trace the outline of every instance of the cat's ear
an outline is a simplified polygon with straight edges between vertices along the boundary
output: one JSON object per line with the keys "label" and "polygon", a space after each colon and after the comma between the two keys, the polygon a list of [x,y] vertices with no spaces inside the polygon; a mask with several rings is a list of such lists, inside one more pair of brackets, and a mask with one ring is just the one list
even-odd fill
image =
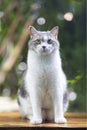
{"label": "cat's ear", "polygon": [[32,39],[33,35],[34,35],[38,33],[36,29],[32,26],[29,26],[29,29],[28,27],[30,36]]}
{"label": "cat's ear", "polygon": [[57,40],[59,29],[59,28],[60,27],[56,26],[50,31],[51,35],[52,33]]}

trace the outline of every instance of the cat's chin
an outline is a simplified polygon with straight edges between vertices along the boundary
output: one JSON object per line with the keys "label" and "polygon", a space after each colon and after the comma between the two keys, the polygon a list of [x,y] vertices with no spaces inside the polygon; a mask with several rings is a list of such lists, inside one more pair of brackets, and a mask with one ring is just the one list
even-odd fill
{"label": "cat's chin", "polygon": [[36,53],[39,55],[43,55],[44,56],[49,55],[53,52],[51,51],[40,51]]}
{"label": "cat's chin", "polygon": [[51,54],[51,52],[42,52],[38,54],[41,55],[46,56]]}

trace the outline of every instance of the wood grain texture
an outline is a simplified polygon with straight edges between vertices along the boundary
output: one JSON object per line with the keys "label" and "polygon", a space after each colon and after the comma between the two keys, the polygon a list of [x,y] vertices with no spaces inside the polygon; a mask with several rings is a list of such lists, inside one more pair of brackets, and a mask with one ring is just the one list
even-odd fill
{"label": "wood grain texture", "polygon": [[52,129],[56,130],[59,129],[57,130],[64,129],[80,129],[78,130],[86,129],[87,127],[87,113],[66,113],[65,116],[66,117],[68,121],[67,124],[56,124],[52,122],[51,123],[49,122],[44,122],[43,124],[37,125],[31,125],[28,120],[22,119],[20,113],[16,112],[2,112],[4,113],[0,113],[0,129],[5,130],[5,129],[8,130],[28,130],[26,129],[31,130],[35,130],[39,129],[43,130],[44,128],[44,130],[48,129],[46,130]]}

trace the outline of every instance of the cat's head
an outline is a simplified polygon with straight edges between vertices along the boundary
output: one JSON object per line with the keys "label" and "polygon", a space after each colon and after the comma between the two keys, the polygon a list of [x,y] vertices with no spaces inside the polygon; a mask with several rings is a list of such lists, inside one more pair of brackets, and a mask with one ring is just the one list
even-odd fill
{"label": "cat's head", "polygon": [[29,27],[30,38],[29,45],[29,49],[34,51],[35,52],[40,55],[47,55],[52,53],[56,50],[59,49],[59,43],[57,39],[58,33],[58,26],[54,27],[51,31],[38,31],[32,26]]}

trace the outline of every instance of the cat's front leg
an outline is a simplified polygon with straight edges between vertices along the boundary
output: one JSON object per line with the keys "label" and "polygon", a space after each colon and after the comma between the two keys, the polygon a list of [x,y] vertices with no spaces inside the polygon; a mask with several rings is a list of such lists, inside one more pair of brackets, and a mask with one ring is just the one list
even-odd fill
{"label": "cat's front leg", "polygon": [[59,124],[63,123],[67,123],[67,121],[63,114],[63,113],[60,109],[60,107],[57,107],[60,105],[55,105],[55,120],[54,118],[55,123],[61,123]]}
{"label": "cat's front leg", "polygon": [[38,124],[42,123],[42,119],[41,108],[41,100],[40,93],[38,93],[38,91],[34,89],[35,90],[31,91],[30,96],[31,104],[32,106],[33,116],[30,121],[30,123],[34,124]]}
{"label": "cat's front leg", "polygon": [[55,123],[65,123],[68,121],[64,118],[63,105],[63,90],[60,88],[56,89],[56,91],[54,93],[53,99],[54,103],[54,115],[55,115],[54,119]]}

